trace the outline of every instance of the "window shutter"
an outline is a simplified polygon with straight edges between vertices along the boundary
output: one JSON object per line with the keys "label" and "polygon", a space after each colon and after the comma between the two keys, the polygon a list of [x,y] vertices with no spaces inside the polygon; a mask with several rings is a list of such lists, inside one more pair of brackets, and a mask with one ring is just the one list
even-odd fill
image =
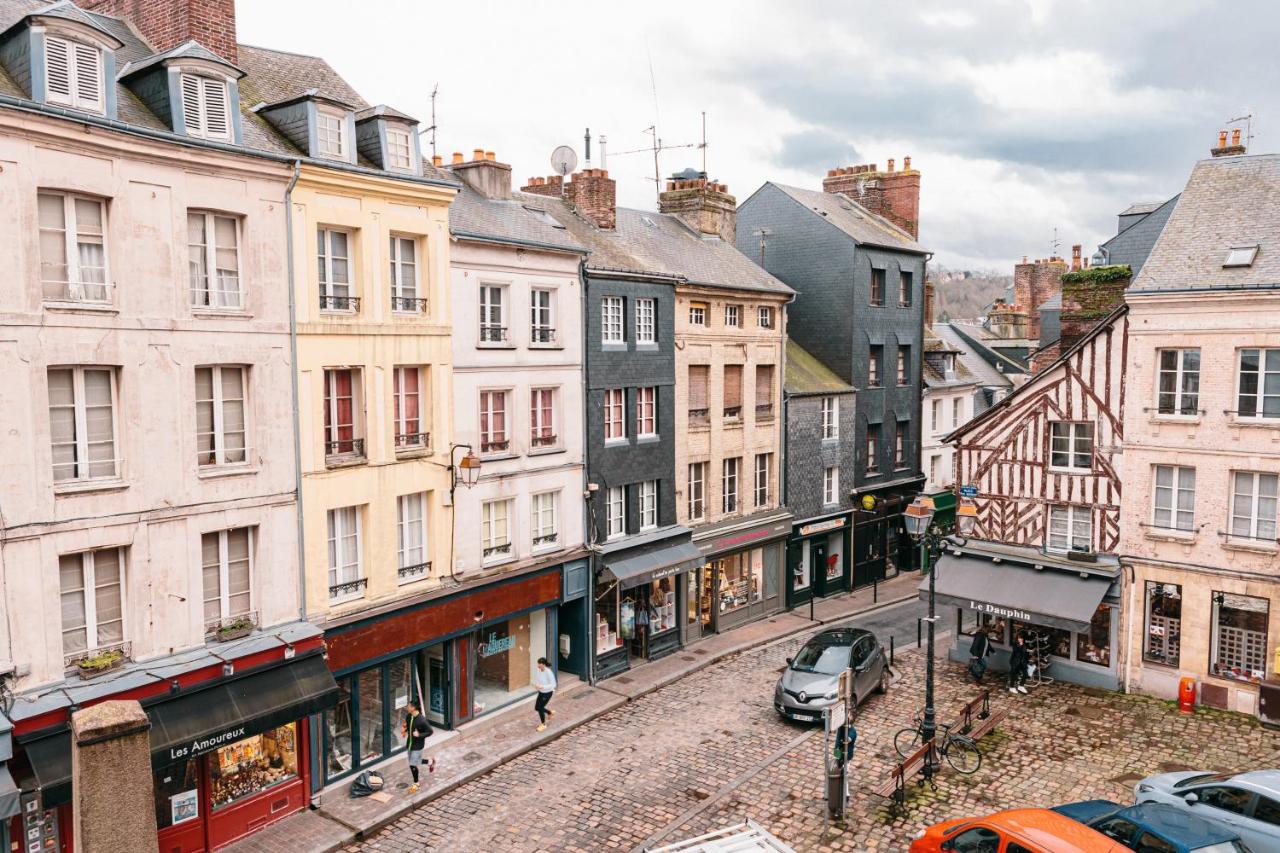
{"label": "window shutter", "polygon": [[203,132],[204,128],[201,116],[200,101],[200,81],[196,77],[189,75],[182,75],[181,79],[183,120],[188,134],[199,134]]}
{"label": "window shutter", "polygon": [[761,365],[756,368],[755,402],[757,406],[771,405],[773,401],[773,365]]}
{"label": "window shutter", "polygon": [[689,385],[689,401],[688,405],[690,409],[700,409],[704,410],[708,408],[708,380],[709,366],[702,365],[688,367]]}
{"label": "window shutter", "polygon": [[742,392],[742,365],[725,365],[724,370],[724,408],[733,408],[741,406]]}
{"label": "window shutter", "polygon": [[51,36],[46,38],[46,68],[48,100],[69,103],[71,98],[71,81],[70,77],[71,47],[68,41]]}
{"label": "window shutter", "polygon": [[88,45],[74,44],[76,101],[81,106],[95,106],[100,109],[103,105],[101,54],[99,50]]}
{"label": "window shutter", "polygon": [[206,132],[211,137],[225,138],[230,136],[228,108],[228,97],[225,82],[206,78],[203,81],[203,89],[206,124]]}

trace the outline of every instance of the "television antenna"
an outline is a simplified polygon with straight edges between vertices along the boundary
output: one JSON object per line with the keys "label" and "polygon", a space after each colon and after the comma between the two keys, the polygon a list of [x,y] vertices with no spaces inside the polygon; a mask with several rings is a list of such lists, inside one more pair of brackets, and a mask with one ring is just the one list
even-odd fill
{"label": "television antenna", "polygon": [[431,152],[433,163],[437,153],[436,148],[436,132],[437,128],[436,115],[436,103],[438,91],[438,82],[432,86],[434,87],[430,96],[431,106],[431,122],[430,126],[419,131],[419,135],[430,133],[430,140]]}
{"label": "television antenna", "polygon": [[1061,243],[1058,234],[1058,229],[1056,226],[1053,231],[1053,238],[1051,242],[1051,258],[1056,258],[1058,255]]}
{"label": "television antenna", "polygon": [[1245,122],[1245,146],[1247,151],[1251,146],[1251,141],[1253,137],[1251,126],[1254,115],[1251,111],[1246,114],[1229,119],[1226,123],[1229,125],[1240,122]]}
{"label": "television antenna", "polygon": [[759,237],[759,245],[760,259],[759,263],[761,268],[765,268],[765,254],[767,242],[767,237],[773,234],[772,229],[762,227],[752,232],[753,236]]}

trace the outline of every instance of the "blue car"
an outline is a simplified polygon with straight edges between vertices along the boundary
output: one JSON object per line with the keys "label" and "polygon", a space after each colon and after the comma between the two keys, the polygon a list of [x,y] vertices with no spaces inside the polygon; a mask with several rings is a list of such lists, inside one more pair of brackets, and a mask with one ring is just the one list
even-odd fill
{"label": "blue car", "polygon": [[1251,853],[1238,834],[1229,828],[1194,816],[1163,803],[1144,803],[1127,807],[1110,801],[1098,799],[1054,807],[1054,811],[1085,824],[1102,834],[1139,853]]}

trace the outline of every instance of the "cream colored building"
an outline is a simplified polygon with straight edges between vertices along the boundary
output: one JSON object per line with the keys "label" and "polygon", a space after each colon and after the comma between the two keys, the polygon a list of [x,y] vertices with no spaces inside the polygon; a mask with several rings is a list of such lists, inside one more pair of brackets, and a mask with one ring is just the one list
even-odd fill
{"label": "cream colored building", "polygon": [[1202,703],[1249,713],[1256,712],[1260,680],[1277,674],[1275,663],[1280,644],[1280,548],[1277,509],[1280,474],[1280,270],[1280,155],[1218,157],[1198,163],[1151,255],[1125,296],[1129,305],[1128,390],[1125,418],[1124,480],[1120,553],[1133,572],[1126,593],[1126,686],[1169,699],[1176,694],[1180,677],[1194,677]]}

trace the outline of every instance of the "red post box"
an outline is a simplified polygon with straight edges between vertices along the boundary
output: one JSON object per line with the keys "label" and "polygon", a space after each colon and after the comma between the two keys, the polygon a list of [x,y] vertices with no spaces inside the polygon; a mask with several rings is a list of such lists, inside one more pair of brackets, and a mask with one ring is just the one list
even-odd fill
{"label": "red post box", "polygon": [[1178,698],[1179,710],[1183,713],[1190,713],[1194,710],[1196,691],[1196,683],[1193,677],[1188,676],[1181,679],[1178,694]]}

